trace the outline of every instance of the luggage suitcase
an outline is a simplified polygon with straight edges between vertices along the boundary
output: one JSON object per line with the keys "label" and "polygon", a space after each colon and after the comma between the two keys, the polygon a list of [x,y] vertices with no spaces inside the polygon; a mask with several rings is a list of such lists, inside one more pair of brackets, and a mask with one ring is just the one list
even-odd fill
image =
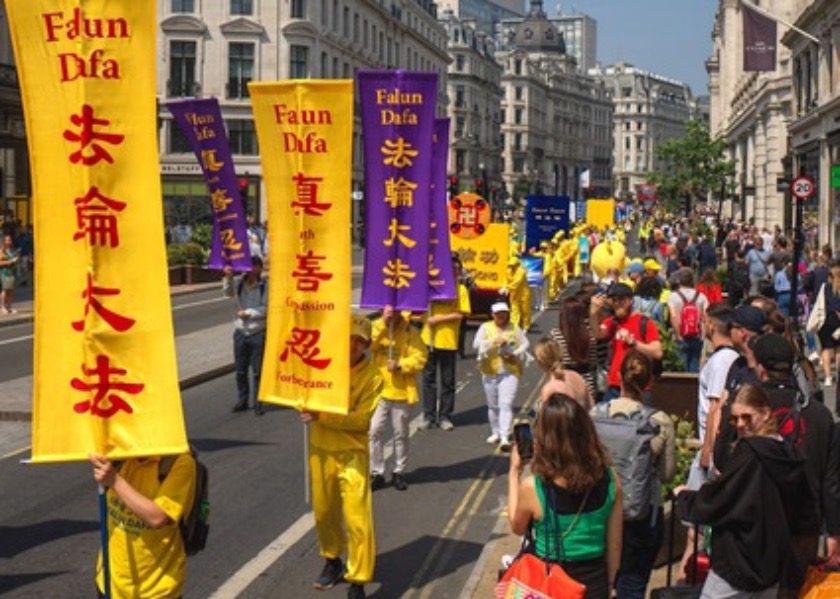
{"label": "luggage suitcase", "polygon": [[[649,599],[697,599],[701,596],[702,584],[689,586],[672,586],[672,560],[668,559],[666,587],[652,590]],[[689,567],[688,580],[697,580],[701,578],[698,568],[699,546],[699,527],[695,524],[694,531],[693,554]],[[674,497],[670,496],[672,511],[668,539],[668,553],[669,557],[673,555],[673,548],[677,519]]]}

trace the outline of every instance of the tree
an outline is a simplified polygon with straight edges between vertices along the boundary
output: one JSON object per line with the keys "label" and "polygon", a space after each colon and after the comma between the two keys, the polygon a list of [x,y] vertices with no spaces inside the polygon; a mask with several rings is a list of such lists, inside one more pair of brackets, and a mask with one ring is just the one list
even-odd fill
{"label": "tree", "polygon": [[672,210],[677,210],[682,203],[686,214],[690,213],[695,201],[707,199],[710,192],[726,195],[731,192],[735,173],[735,161],[726,158],[726,143],[720,139],[711,139],[707,124],[698,118],[687,122],[685,136],[668,140],[657,148],[657,156],[662,165],[660,169],[649,174],[649,180],[657,185],[657,193],[660,198],[664,198]]}

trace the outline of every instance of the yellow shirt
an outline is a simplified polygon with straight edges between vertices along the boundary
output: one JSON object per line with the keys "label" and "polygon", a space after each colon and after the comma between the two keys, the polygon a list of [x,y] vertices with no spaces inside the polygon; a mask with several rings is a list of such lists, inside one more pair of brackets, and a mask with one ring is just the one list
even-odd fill
{"label": "yellow shirt", "polygon": [[457,350],[460,321],[455,320],[437,324],[433,326],[428,326],[428,317],[443,315],[459,312],[463,315],[468,315],[471,311],[469,292],[463,284],[458,284],[458,296],[457,300],[434,301],[430,302],[430,307],[424,319],[424,324],[421,336],[423,341],[427,346],[443,350]]}
{"label": "yellow shirt", "polygon": [[[417,379],[416,374],[422,370],[426,363],[428,351],[416,327],[408,325],[405,321],[395,322],[392,338],[384,319],[380,318],[372,323],[372,342],[370,347],[374,363],[379,370],[382,381],[381,397],[390,400],[407,402],[412,405],[418,401]],[[397,360],[401,370],[394,372],[388,372],[387,363],[389,359]]]}
{"label": "yellow shirt", "polygon": [[[186,573],[186,555],[178,523],[185,511],[190,509],[195,490],[196,466],[191,455],[180,455],[161,484],[158,477],[160,458],[128,459],[120,466],[119,473],[138,492],[154,501],[173,522],[158,529],[151,529],[127,507],[113,489],[108,489],[106,495],[108,515],[111,597],[115,599],[135,599],[139,597],[177,597],[182,596]],[[102,557],[100,553],[97,565],[97,587],[103,590]]]}
{"label": "yellow shirt", "polygon": [[378,368],[366,357],[356,365],[351,367],[349,392],[350,396],[349,411],[347,415],[336,414],[321,412],[311,426],[310,444],[315,448],[328,451],[337,451],[352,450],[369,452],[368,434],[369,424],[380,394],[382,382]]}

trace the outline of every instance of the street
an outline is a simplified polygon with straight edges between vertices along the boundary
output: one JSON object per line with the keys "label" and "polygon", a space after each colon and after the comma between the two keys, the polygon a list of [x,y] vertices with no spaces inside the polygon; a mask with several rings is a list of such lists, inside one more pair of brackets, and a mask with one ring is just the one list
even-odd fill
{"label": "street", "polygon": [[[210,470],[211,532],[207,550],[190,559],[186,596],[206,598],[343,597],[345,585],[323,593],[315,592],[310,584],[323,566],[304,492],[304,435],[294,411],[270,406],[265,417],[257,418],[251,413],[231,414],[235,393],[233,374],[226,374],[185,390],[182,394],[189,437]],[[369,596],[378,598],[415,597],[453,598],[465,596],[483,548],[491,539],[506,499],[507,458],[483,443],[487,434],[484,398],[474,359],[459,362],[455,431],[417,431],[418,412],[415,407],[407,492],[399,492],[389,487],[374,494],[378,552],[375,582],[369,586]],[[0,470],[0,554],[3,560],[0,595],[18,598],[51,597],[91,597],[94,563],[99,544],[97,495],[88,464],[26,465],[19,462],[28,455],[28,422],[4,422]],[[218,331],[218,342],[228,353],[230,342],[230,306],[213,289],[173,298],[179,357],[189,344],[204,345],[193,350],[208,353],[206,331]],[[0,328],[0,350],[7,359],[0,360],[0,382],[31,375],[15,362],[31,363],[27,324]],[[531,366],[523,380],[518,397],[521,405],[531,396],[540,375]],[[556,316],[553,311],[542,316],[544,330]]]}

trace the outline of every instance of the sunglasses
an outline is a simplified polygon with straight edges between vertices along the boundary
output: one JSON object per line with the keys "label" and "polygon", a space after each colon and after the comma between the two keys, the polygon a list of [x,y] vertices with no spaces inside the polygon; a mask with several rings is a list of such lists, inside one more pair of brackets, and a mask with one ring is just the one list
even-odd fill
{"label": "sunglasses", "polygon": [[743,414],[730,414],[728,418],[728,423],[732,426],[737,426],[741,421],[747,427],[751,425],[753,420],[753,415],[748,413]]}

